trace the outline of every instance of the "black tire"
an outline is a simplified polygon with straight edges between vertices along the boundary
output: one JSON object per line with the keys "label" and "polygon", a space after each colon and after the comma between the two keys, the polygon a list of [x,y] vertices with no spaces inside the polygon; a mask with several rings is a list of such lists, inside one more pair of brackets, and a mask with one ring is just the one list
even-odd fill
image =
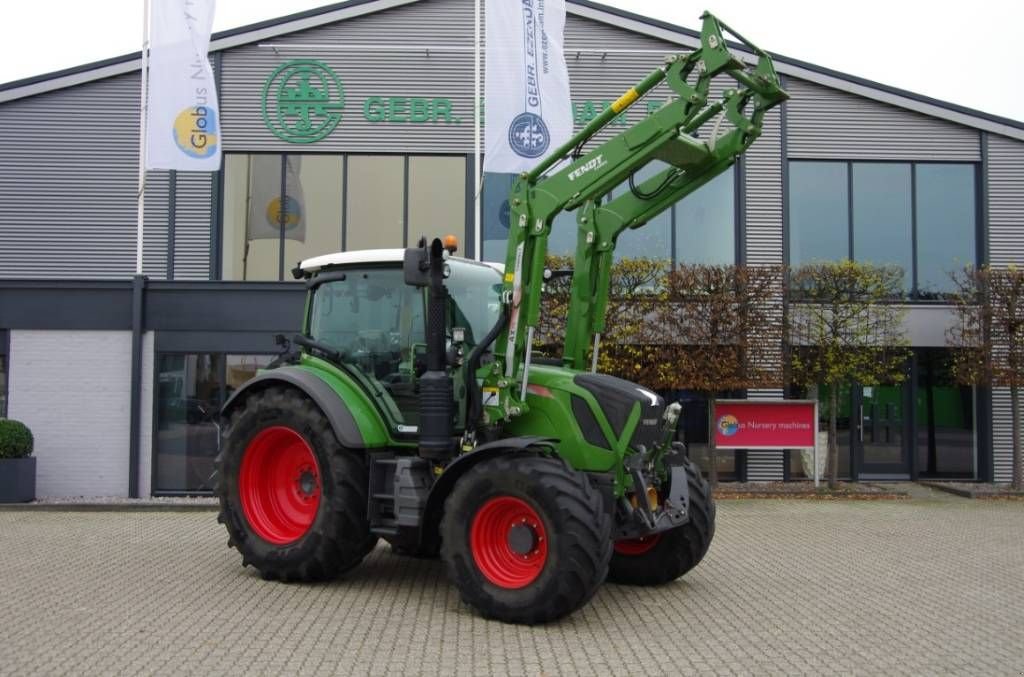
{"label": "black tire", "polygon": [[[251,395],[232,412],[225,428],[221,452],[216,460],[217,478],[215,493],[221,502],[218,520],[226,526],[229,534],[228,545],[241,551],[243,566],[253,565],[264,578],[288,581],[312,581],[332,578],[356,566],[374,547],[378,538],[369,532],[367,513],[368,472],[364,452],[346,449],[339,444],[326,418],[314,403],[297,390],[286,387],[272,387]],[[282,427],[299,434],[312,452],[319,470],[319,498],[307,531],[287,544],[268,541],[247,519],[240,492],[240,476],[243,459],[257,435],[269,429]],[[277,450],[263,452],[271,459]]]}
{"label": "black tire", "polygon": [[644,586],[660,585],[675,580],[695,567],[707,553],[715,532],[716,509],[710,486],[693,462],[680,455],[675,463],[685,466],[689,489],[690,509],[690,519],[688,523],[660,534],[654,545],[642,553],[628,555],[615,549],[610,562],[608,580],[615,583]]}
{"label": "black tire", "polygon": [[[606,577],[611,551],[611,521],[598,491],[593,488],[585,474],[572,470],[562,460],[526,454],[517,454],[483,461],[458,480],[446,503],[441,525],[441,554],[451,581],[459,591],[463,601],[484,616],[510,623],[537,624],[561,618],[586,604]],[[478,518],[495,500],[523,502],[539,519],[540,534],[545,537],[544,555],[535,579],[520,587],[499,586],[490,580],[481,568],[470,542]]]}

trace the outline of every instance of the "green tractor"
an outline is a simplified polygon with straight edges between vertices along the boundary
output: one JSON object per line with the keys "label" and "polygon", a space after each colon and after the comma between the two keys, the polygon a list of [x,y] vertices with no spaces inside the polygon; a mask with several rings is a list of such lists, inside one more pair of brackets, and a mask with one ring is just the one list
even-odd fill
{"label": "green tractor", "polygon": [[[271,367],[246,383],[226,402],[216,489],[230,544],[267,579],[303,581],[331,578],[358,565],[382,537],[398,552],[442,558],[464,601],[485,616],[515,623],[539,623],[559,618],[583,606],[606,578],[622,584],[653,585],[672,581],[697,565],[709,548],[715,530],[715,508],[709,488],[675,436],[680,408],[642,386],[596,371],[615,244],[621,231],[642,225],[725,170],[759,136],[765,112],[786,98],[768,55],[705,12],[700,49],[669,59],[514,185],[510,195],[510,237],[504,266],[455,257],[456,242],[437,239],[414,248],[331,254],[304,261],[293,271],[308,289],[303,326]],[[545,283],[548,235],[556,215],[577,209],[578,237],[563,356],[554,363],[530,356]],[[641,121],[588,151],[584,146],[623,111],[663,82],[675,97]],[[750,68],[728,51],[723,30],[745,43],[758,59]],[[716,102],[708,103],[710,81],[722,73],[736,81]],[[633,174],[657,159],[665,168],[641,183]],[[631,189],[609,200],[612,189],[626,182]],[[713,120],[712,130],[701,138],[696,131]]]}

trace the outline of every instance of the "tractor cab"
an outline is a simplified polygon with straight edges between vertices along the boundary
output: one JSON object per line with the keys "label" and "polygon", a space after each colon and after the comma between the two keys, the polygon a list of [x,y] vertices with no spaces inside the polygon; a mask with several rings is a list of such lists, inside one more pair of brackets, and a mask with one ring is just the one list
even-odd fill
{"label": "tractor cab", "polygon": [[[418,380],[426,370],[426,289],[405,283],[403,272],[404,249],[384,249],[330,254],[303,261],[297,270],[307,279],[308,294],[303,332],[309,340],[330,349],[376,404],[395,434],[412,436],[419,430],[420,414]],[[502,282],[500,266],[452,256],[446,258],[445,280],[448,296],[445,312],[445,351],[453,364],[458,363],[497,322],[501,308],[499,296]]]}

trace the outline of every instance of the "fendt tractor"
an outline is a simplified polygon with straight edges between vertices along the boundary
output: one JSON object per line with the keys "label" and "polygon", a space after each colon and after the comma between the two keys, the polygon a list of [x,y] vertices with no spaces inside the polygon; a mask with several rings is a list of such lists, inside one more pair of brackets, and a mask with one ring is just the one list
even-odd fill
{"label": "fendt tractor", "polygon": [[[358,565],[382,537],[398,552],[442,559],[463,600],[484,616],[517,623],[539,623],[559,618],[583,606],[606,578],[622,584],[655,585],[676,579],[702,561],[715,531],[715,508],[709,487],[675,435],[680,408],[640,385],[596,372],[616,239],[626,228],[638,228],[730,167],[760,134],[766,111],[787,98],[769,56],[706,12],[698,50],[672,56],[511,187],[508,248],[504,266],[455,257],[455,238],[422,240],[418,248],[331,253],[301,262],[293,272],[308,288],[302,332],[282,342],[282,355],[226,401],[216,489],[230,544],[266,579],[301,581],[331,578]],[[532,359],[531,348],[541,309],[549,234],[557,214],[577,210],[578,234],[562,358]],[[598,144],[594,136],[662,83],[672,92],[671,100],[629,128]],[[728,50],[723,30],[745,45],[757,63],[747,66]],[[732,77],[720,100],[709,102],[710,82],[719,75]],[[634,175],[655,160],[660,171],[642,182]]]}

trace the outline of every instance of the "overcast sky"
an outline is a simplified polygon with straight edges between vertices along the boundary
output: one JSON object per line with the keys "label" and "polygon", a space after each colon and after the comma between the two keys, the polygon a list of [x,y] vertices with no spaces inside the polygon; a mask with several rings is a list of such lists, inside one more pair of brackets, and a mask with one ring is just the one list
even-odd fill
{"label": "overcast sky", "polygon": [[[1024,3],[1017,0],[975,0],[969,3],[940,0],[863,0],[800,2],[775,0],[604,0],[606,4],[696,29],[702,9],[709,9],[763,48],[776,53],[1017,120],[1024,120],[1024,82],[1019,51],[1024,34]],[[5,0],[0,15],[5,29],[0,44],[0,83],[36,75],[138,50],[141,43],[143,0],[109,0],[94,2],[79,0]],[[321,0],[218,0],[215,32],[327,4]]]}

